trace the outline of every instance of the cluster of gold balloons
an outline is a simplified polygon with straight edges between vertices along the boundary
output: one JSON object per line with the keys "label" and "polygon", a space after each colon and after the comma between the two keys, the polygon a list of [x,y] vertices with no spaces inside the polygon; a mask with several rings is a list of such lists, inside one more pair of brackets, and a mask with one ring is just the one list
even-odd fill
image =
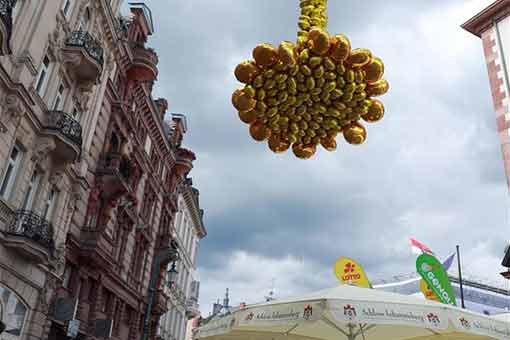
{"label": "cluster of gold balloons", "polygon": [[387,93],[389,86],[388,82],[382,79],[384,71],[384,63],[367,49],[351,49],[351,44],[346,36],[339,34],[331,37],[324,29],[327,23],[326,10],[326,0],[301,0],[301,13],[297,45],[286,41],[275,47],[269,44],[258,45],[253,51],[253,60],[243,62],[235,68],[235,77],[246,86],[233,92],[232,102],[242,121],[250,125],[249,131],[253,139],[260,141],[268,140],[268,146],[275,153],[286,152],[290,147],[297,158],[308,159],[314,155],[319,144],[329,151],[336,151],[336,137],[341,132],[349,144],[362,144],[366,138],[366,128],[358,121],[377,122],[384,116],[384,107],[381,101],[373,98]]}

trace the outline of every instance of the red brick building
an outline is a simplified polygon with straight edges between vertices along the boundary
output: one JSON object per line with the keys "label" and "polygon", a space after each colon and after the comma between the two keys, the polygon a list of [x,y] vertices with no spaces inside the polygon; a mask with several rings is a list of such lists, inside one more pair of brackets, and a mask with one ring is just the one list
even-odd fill
{"label": "red brick building", "polygon": [[510,113],[509,101],[510,99],[509,93],[510,87],[509,83],[510,51],[510,0],[498,0],[462,25],[465,30],[481,38],[483,45],[484,53],[488,71],[490,85],[496,116],[496,122],[503,156],[505,173],[508,187],[510,188]]}
{"label": "red brick building", "polygon": [[[484,53],[488,71],[490,87],[496,114],[496,123],[502,150],[507,186],[510,191],[510,71],[510,0],[497,0],[465,23],[461,26],[466,30],[482,39]],[[507,246],[502,264],[506,268],[510,268],[510,251]],[[500,274],[510,280],[510,270]]]}
{"label": "red brick building", "polygon": [[177,187],[185,181],[195,159],[194,153],[181,147],[185,130],[185,117],[174,114],[168,123],[164,119],[168,106],[167,100],[152,98],[152,88],[158,73],[158,55],[145,44],[154,30],[150,11],[144,4],[131,7],[132,16],[117,25],[117,48],[112,53],[115,60],[115,71],[106,83],[104,97],[96,124],[97,129],[91,141],[92,145],[87,161],[89,170],[80,186],[83,208],[78,208],[73,215],[66,243],[65,270],[62,279],[56,281],[58,286],[54,304],[56,309],[51,326],[50,339],[59,339],[68,331],[70,315],[66,315],[66,307],[78,305],[74,319],[79,321],[78,338],[90,338],[105,335],[116,339],[129,340],[140,339],[145,330],[152,340],[156,332],[159,316],[167,312],[168,298],[161,287],[168,263],[178,260],[176,244],[172,239],[171,228],[177,207]]}

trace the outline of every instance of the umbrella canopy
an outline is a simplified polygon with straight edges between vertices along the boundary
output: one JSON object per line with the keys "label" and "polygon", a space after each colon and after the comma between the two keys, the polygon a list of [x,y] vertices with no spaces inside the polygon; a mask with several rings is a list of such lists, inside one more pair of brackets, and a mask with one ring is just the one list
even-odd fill
{"label": "umbrella canopy", "polygon": [[199,328],[195,335],[196,339],[221,340],[344,340],[381,340],[385,339],[392,340],[414,339],[418,340],[435,339],[510,339],[510,323],[435,302],[386,292],[343,285],[334,288],[297,298],[257,305],[253,305],[223,317],[217,318]]}

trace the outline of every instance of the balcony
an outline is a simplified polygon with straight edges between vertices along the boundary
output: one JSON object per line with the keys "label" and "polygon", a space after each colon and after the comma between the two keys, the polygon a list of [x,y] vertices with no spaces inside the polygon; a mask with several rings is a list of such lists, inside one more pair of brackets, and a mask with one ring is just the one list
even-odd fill
{"label": "balcony", "polygon": [[73,31],[66,40],[62,51],[64,58],[64,63],[79,82],[96,84],[103,70],[104,56],[103,49],[98,41],[91,35],[87,32],[83,31]]}
{"label": "balcony", "polygon": [[44,129],[45,134],[48,135],[54,136],[55,146],[54,154],[57,160],[67,163],[76,161],[81,156],[82,138],[82,129],[80,123],[67,113],[60,111],[48,111]]}
{"label": "balcony", "polygon": [[187,316],[188,320],[193,319],[200,316],[200,313],[199,306],[196,299],[194,298],[189,298],[186,302],[185,308],[186,314],[186,318]]}
{"label": "balcony", "polygon": [[132,45],[133,59],[130,65],[129,65],[127,74],[129,79],[142,82],[149,81],[153,81],[157,79],[158,73],[157,65],[159,61],[157,55],[153,49],[147,48],[141,45]]}
{"label": "balcony", "polygon": [[13,23],[12,16],[12,12],[17,0],[0,0],[0,55],[6,55],[11,54],[10,41],[12,33]]}
{"label": "balcony", "polygon": [[4,231],[4,246],[18,250],[20,255],[31,260],[41,263],[48,262],[52,256],[54,251],[53,228],[50,223],[31,211],[19,210],[13,214]]}
{"label": "balcony", "polygon": [[98,176],[102,177],[104,192],[110,196],[121,196],[132,191],[131,189],[135,183],[131,175],[131,169],[128,161],[119,153],[114,153],[112,152],[107,154],[101,162],[100,166],[97,171]]}
{"label": "balcony", "polygon": [[193,161],[197,159],[196,158],[195,154],[191,151],[187,149],[183,148],[178,148],[176,151],[176,171],[179,175],[183,176],[187,174],[192,170],[193,166]]}

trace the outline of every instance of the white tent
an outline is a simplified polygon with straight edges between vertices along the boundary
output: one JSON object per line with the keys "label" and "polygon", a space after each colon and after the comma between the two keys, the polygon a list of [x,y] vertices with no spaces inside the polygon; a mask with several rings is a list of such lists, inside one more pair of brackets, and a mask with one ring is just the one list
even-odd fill
{"label": "white tent", "polygon": [[510,324],[507,322],[431,301],[375,290],[342,285],[337,287],[297,298],[257,305],[253,305],[224,317],[214,320],[199,328],[195,335],[196,339],[219,340],[341,340],[381,340],[386,339],[390,340],[411,339],[421,340],[432,339],[510,339]]}

